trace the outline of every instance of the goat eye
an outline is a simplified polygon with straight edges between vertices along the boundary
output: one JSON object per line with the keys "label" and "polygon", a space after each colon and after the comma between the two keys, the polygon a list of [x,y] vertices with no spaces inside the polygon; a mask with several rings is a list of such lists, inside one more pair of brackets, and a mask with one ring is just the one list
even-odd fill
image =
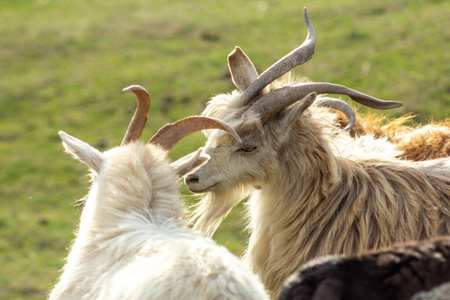
{"label": "goat eye", "polygon": [[250,152],[254,151],[257,147],[253,145],[243,145],[241,149],[239,149],[245,152]]}

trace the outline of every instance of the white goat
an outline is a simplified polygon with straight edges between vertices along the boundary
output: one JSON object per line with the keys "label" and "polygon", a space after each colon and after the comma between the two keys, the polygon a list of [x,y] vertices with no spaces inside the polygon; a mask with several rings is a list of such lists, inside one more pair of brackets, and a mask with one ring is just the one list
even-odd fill
{"label": "white goat", "polygon": [[239,141],[237,134],[223,122],[203,117],[190,117],[162,128],[147,145],[137,142],[147,118],[146,113],[150,103],[150,97],[144,89],[138,86],[132,86],[125,90],[135,92],[139,105],[121,146],[102,153],[80,140],[60,131],[60,135],[67,151],[90,168],[92,172],[92,185],[83,210],[77,236],[72,246],[60,280],[51,293],[50,299],[267,299],[264,287],[239,259],[211,240],[194,233],[187,228],[183,216],[185,209],[178,195],[177,178],[209,159],[199,152],[191,154],[170,165],[166,153],[175,143],[188,134],[206,128],[220,128],[228,131]]}
{"label": "white goat", "polygon": [[261,278],[274,298],[279,294],[283,281],[306,261],[318,256],[343,253],[350,254],[407,240],[422,239],[450,232],[450,158],[418,163],[407,162],[395,158],[398,153],[384,141],[367,136],[353,139],[343,130],[336,127],[336,115],[320,105],[313,105],[317,93],[345,94],[365,105],[383,109],[398,106],[396,102],[382,101],[342,86],[326,83],[298,83],[290,85],[283,82],[270,83],[296,65],[304,62],[311,57],[314,49],[315,33],[305,11],[308,34],[306,41],[259,76],[248,57],[238,47],[228,58],[233,81],[240,90],[228,95],[220,95],[211,100],[203,114],[224,120],[240,134],[242,144],[217,131],[207,131],[208,140],[204,150],[212,158],[196,171],[186,177],[185,182],[193,193],[207,192],[194,211],[195,228],[210,237],[231,209],[247,196],[251,195],[248,201],[250,239],[244,259]]}

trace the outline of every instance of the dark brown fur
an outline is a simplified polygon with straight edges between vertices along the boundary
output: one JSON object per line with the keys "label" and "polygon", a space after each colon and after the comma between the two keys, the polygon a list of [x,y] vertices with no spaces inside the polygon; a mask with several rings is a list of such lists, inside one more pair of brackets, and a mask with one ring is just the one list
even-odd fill
{"label": "dark brown fur", "polygon": [[329,258],[324,262],[319,259],[312,262],[305,266],[296,274],[290,278],[285,286],[280,299],[285,300],[330,299],[354,300],[358,299],[373,300],[385,300],[408,299],[418,292],[428,290],[443,283],[450,281],[450,235],[432,240],[403,244],[392,247],[355,256],[346,257],[342,256]]}

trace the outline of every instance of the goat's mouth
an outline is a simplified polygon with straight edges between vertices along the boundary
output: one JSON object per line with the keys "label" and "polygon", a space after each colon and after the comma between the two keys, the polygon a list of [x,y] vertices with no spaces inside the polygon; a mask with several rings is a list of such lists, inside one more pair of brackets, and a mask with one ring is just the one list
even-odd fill
{"label": "goat's mouth", "polygon": [[192,192],[197,194],[204,193],[211,191],[212,191],[217,184],[214,184],[205,188],[203,187],[198,187],[194,185],[187,185],[188,189]]}
{"label": "goat's mouth", "polygon": [[217,183],[212,184],[205,187],[200,180],[200,178],[195,174],[190,174],[185,177],[185,183],[189,190],[194,193],[202,193],[207,192],[214,188],[217,184]]}
{"label": "goat's mouth", "polygon": [[205,193],[211,190],[211,187],[209,187],[205,189],[198,189],[191,187],[188,186],[188,189],[192,192],[197,194],[204,193]]}

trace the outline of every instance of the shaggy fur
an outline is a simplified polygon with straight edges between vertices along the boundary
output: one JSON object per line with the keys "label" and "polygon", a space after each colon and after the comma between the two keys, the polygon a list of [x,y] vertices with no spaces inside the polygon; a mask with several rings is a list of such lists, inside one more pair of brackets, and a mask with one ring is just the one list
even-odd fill
{"label": "shaggy fur", "polygon": [[[349,257],[341,256],[319,258],[308,263],[295,274],[290,277],[285,284],[280,300],[302,300],[317,299],[354,300],[360,299],[371,300],[395,300],[415,298],[422,299],[427,294],[442,292],[447,288],[446,300],[450,298],[448,287],[442,283],[450,283],[450,236],[446,236],[437,239],[398,245],[389,248]],[[438,299],[436,297],[424,299]]]}
{"label": "shaggy fur", "polygon": [[[450,156],[450,118],[440,122],[431,122],[431,124],[414,126],[412,119],[413,115],[407,115],[388,121],[385,118],[375,114],[369,114],[362,118],[358,116],[354,127],[351,131],[352,136],[360,136],[368,134],[372,134],[377,137],[387,137],[389,140],[397,145],[398,149],[402,151],[401,158],[408,160],[420,161],[446,157]],[[339,117],[338,122],[344,126],[348,123],[342,113],[338,113]]]}
{"label": "shaggy fur", "polygon": [[396,242],[433,237],[440,234],[450,233],[450,158],[420,163],[407,162],[395,158],[399,153],[394,145],[383,139],[378,139],[371,135],[353,138],[336,124],[336,115],[328,109],[312,105],[303,112],[299,110],[304,99],[292,105],[265,124],[246,107],[238,107],[240,92],[234,92],[230,95],[218,95],[208,105],[203,114],[226,120],[239,134],[244,142],[240,145],[221,132],[213,131],[207,133],[208,140],[204,149],[211,157],[210,161],[195,172],[186,177],[186,183],[192,192],[208,192],[194,211],[195,228],[211,236],[227,213],[247,195],[252,195],[248,201],[249,226],[251,237],[244,259],[261,278],[274,297],[279,294],[283,281],[302,264],[315,257],[330,254],[354,254],[366,249],[380,248]]}
{"label": "shaggy fur", "polygon": [[65,149],[92,169],[92,185],[83,210],[77,236],[72,246],[60,280],[51,292],[50,299],[267,299],[264,288],[255,275],[250,272],[239,259],[211,240],[196,234],[186,227],[186,223],[182,217],[185,211],[182,201],[178,198],[178,187],[174,170],[167,160],[165,151],[158,147],[139,143],[132,143],[101,153],[88,145],[72,137],[62,134]]}

